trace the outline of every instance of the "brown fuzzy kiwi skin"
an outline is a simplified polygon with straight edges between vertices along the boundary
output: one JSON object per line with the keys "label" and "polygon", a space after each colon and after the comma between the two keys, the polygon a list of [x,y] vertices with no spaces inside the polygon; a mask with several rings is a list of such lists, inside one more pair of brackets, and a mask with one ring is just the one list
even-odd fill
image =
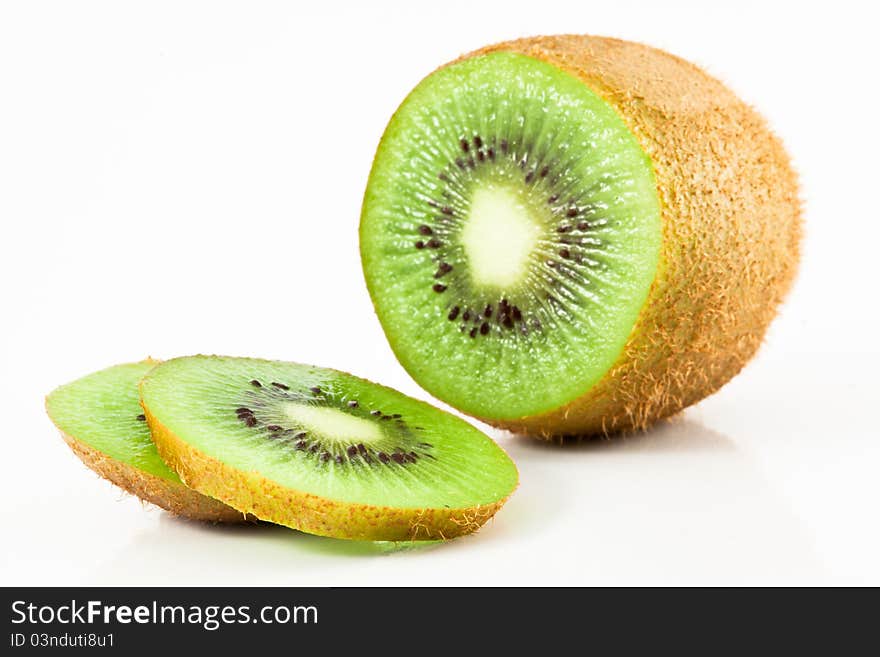
{"label": "brown fuzzy kiwi skin", "polygon": [[402,509],[340,502],[322,498],[306,492],[284,487],[253,472],[245,472],[231,467],[184,442],[166,427],[145,407],[145,414],[160,455],[188,486],[223,501],[227,505],[257,518],[309,533],[343,539],[383,541],[410,541],[450,539],[474,532],[492,517],[507,499],[473,508],[439,509]]}
{"label": "brown fuzzy kiwi skin", "polygon": [[232,523],[253,521],[240,512],[216,500],[201,494],[179,483],[145,472],[114,459],[63,432],[60,432],[65,441],[77,457],[89,468],[104,478],[126,491],[175,515],[194,520],[218,523]]}
{"label": "brown fuzzy kiwi skin", "polygon": [[568,435],[593,435],[640,430],[708,396],[736,375],[758,350],[768,326],[792,284],[798,267],[802,226],[797,177],[780,140],[770,131],[763,118],[722,84],[695,65],[663,51],[637,43],[583,34],[526,38],[492,45],[466,55],[462,59],[499,51],[519,53],[547,62],[575,76],[616,109],[653,162],[661,208],[662,240],[660,263],[646,302],[620,356],[601,380],[576,400],[544,414],[512,420],[478,417],[494,426],[547,439]]}

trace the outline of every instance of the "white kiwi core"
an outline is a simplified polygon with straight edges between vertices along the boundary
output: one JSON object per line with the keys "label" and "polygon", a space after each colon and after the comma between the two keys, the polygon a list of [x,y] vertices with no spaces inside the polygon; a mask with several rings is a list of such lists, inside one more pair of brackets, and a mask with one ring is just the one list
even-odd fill
{"label": "white kiwi core", "polygon": [[383,433],[376,424],[368,420],[351,415],[341,410],[329,407],[321,407],[290,402],[284,405],[283,411],[292,424],[301,426],[305,429],[329,438],[344,442],[362,443],[366,444],[378,441],[383,438]]}
{"label": "white kiwi core", "polygon": [[469,213],[461,234],[461,239],[468,261],[471,278],[476,285],[503,289],[514,287],[527,271],[529,258],[542,233],[542,229],[517,191],[496,185],[487,185],[474,188],[470,203]]}

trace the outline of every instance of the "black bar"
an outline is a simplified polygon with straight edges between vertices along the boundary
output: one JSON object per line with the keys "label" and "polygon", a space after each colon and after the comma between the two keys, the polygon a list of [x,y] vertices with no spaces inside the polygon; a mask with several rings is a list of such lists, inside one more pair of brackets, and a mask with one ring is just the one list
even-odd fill
{"label": "black bar", "polygon": [[86,648],[102,654],[183,654],[190,650],[250,651],[273,648],[272,654],[291,654],[311,648],[333,656],[343,649],[396,654],[441,650],[454,655],[510,647],[517,654],[536,641],[546,647],[540,654],[602,651],[613,646],[612,653],[692,647],[712,652],[737,646],[754,653],[776,648],[788,655],[793,645],[806,641],[814,651],[825,645],[837,655],[848,645],[870,647],[877,639],[860,637],[876,625],[876,602],[861,605],[833,601],[841,592],[821,596],[802,590],[751,591],[745,590],[537,589],[315,588],[2,588],[4,635],[0,641],[0,654],[9,655],[59,648]]}

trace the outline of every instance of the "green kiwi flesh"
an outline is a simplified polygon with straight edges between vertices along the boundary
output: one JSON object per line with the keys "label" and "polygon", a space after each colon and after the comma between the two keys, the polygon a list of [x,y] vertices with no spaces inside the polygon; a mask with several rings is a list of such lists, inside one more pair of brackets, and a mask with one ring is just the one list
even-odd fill
{"label": "green kiwi flesh", "polygon": [[49,416],[60,430],[108,456],[154,476],[177,482],[179,478],[161,459],[153,443],[139,402],[138,385],[141,378],[156,364],[153,360],[114,366],[91,374],[56,389],[47,396],[46,405]]}

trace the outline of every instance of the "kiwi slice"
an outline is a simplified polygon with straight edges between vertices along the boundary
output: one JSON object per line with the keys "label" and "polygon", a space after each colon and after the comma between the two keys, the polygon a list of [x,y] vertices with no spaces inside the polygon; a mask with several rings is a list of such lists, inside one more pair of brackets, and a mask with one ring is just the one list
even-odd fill
{"label": "kiwi slice", "polygon": [[152,439],[139,401],[138,384],[141,378],[156,365],[157,361],[149,359],[141,362],[118,365],[86,376],[56,389],[47,396],[46,407],[49,416],[70,448],[85,465],[124,490],[175,514],[192,519],[220,522],[239,522],[245,520],[243,514],[211,498],[187,488],[160,458]]}
{"label": "kiwi slice", "polygon": [[194,356],[167,361],[150,372],[140,384],[142,404],[160,454],[189,486],[258,518],[320,535],[351,539],[384,540],[426,540],[450,538],[475,531],[500,508],[517,485],[517,471],[511,460],[493,441],[463,420],[397,392],[342,372],[286,362],[211,356]]}
{"label": "kiwi slice", "polygon": [[752,109],[695,66],[647,46],[597,36],[534,37],[488,47],[433,72],[412,91],[391,119],[376,154],[364,200],[360,230],[363,270],[380,322],[399,361],[425,389],[455,407],[497,426],[545,437],[610,432],[644,427],[713,392],[735,374],[755,352],[795,274],[801,228],[796,179],[782,146]]}

